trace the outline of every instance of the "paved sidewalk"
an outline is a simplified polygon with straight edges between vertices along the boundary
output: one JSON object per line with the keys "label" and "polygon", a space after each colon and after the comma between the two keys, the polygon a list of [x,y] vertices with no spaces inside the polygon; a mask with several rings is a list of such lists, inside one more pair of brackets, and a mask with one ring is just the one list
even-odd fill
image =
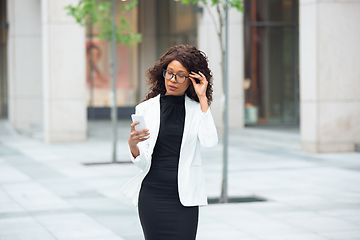
{"label": "paved sidewalk", "polygon": [[[309,154],[300,151],[298,129],[247,128],[242,130],[230,130],[229,165],[229,196],[257,196],[269,200],[264,202],[221,204],[214,204],[200,208],[200,219],[197,240],[324,240],[328,239],[349,240],[360,239],[360,153]],[[16,134],[5,120],[0,120],[0,240],[141,240],[143,237],[136,210],[129,201],[120,194],[120,188],[139,171],[133,164],[110,164],[86,166],[82,163],[105,162],[110,161],[111,151],[111,141],[110,122],[89,122],[89,138],[86,142],[74,143],[46,144],[41,141]],[[216,148],[203,151],[203,165],[210,197],[218,197],[220,192],[222,147],[221,142]],[[119,137],[118,149],[119,160],[128,161],[127,139],[129,121],[121,121],[118,133]]]}

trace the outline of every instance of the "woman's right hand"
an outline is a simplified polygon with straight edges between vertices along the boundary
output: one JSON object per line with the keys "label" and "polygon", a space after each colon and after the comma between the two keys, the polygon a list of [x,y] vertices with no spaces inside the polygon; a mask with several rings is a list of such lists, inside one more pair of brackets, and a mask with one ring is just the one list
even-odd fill
{"label": "woman's right hand", "polygon": [[131,131],[130,136],[128,142],[130,148],[135,147],[136,147],[139,142],[142,142],[148,139],[150,134],[148,129],[139,130],[137,131],[135,130],[135,126],[139,124],[139,122],[135,122],[131,124]]}
{"label": "woman's right hand", "polygon": [[[140,155],[140,152],[138,147],[137,146],[138,143],[144,141],[148,139],[150,134],[148,129],[145,129],[137,131],[135,130],[135,126],[139,124],[139,122],[134,122],[136,123],[131,124],[131,131],[130,136],[128,142],[130,149],[131,152],[134,158],[135,158]],[[144,137],[146,138],[143,138]]]}

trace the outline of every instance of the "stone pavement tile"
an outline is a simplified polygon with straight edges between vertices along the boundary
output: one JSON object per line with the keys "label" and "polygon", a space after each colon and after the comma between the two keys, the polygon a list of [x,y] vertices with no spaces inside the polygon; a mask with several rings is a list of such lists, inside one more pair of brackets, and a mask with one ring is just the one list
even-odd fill
{"label": "stone pavement tile", "polygon": [[43,146],[39,146],[35,148],[34,147],[26,148],[21,148],[17,150],[22,153],[24,155],[32,159],[39,160],[37,159],[41,159],[43,161],[50,161],[55,159],[59,159],[61,157],[58,155],[53,153],[49,148],[50,147]]}
{"label": "stone pavement tile", "polygon": [[360,229],[356,230],[358,231],[349,231],[333,232],[319,233],[319,234],[329,238],[329,239],[334,240],[360,240]]}
{"label": "stone pavement tile", "polygon": [[34,219],[30,217],[18,217],[14,218],[0,219],[0,239],[3,240],[58,240],[50,233],[40,224]]}
{"label": "stone pavement tile", "polygon": [[[106,173],[103,173],[103,176],[99,177],[90,178],[82,179],[81,181],[85,184],[94,188],[98,188],[101,189],[106,188],[109,186],[111,187],[115,185],[119,188],[120,188],[138,174],[140,171],[134,164],[130,163],[131,164],[117,164],[111,165],[116,173],[116,174],[112,175],[112,174],[107,175]],[[97,168],[92,167],[88,167],[91,169],[95,169]]]}
{"label": "stone pavement tile", "polygon": [[245,205],[239,204],[213,204],[200,208],[200,216],[199,214],[200,223],[213,223],[214,221],[218,221],[224,223],[232,223],[241,224],[242,222],[255,221],[264,221],[270,219],[265,216],[256,212],[248,210]]}
{"label": "stone pavement tile", "polygon": [[359,201],[355,202],[352,201],[348,202],[346,201],[342,202],[334,201],[337,199],[329,199],[325,198],[322,200],[309,200],[299,201],[295,200],[286,203],[287,205],[295,207],[298,209],[302,209],[304,211],[322,211],[334,209],[359,209],[360,205]]}
{"label": "stone pavement tile", "polygon": [[53,193],[60,197],[66,198],[71,197],[78,197],[84,195],[85,195],[90,192],[94,190],[93,189],[84,184],[77,180],[73,179],[63,178],[65,179],[53,179],[44,181],[40,180],[38,182]]}
{"label": "stone pavement tile", "polygon": [[54,169],[55,169],[60,173],[66,177],[74,179],[87,178],[101,177],[101,174],[97,173],[95,169],[88,168],[84,166],[81,163],[74,161],[70,162],[53,162],[46,164],[49,166]]}
{"label": "stone pavement tile", "polygon": [[350,181],[354,181],[355,182],[359,180],[360,180],[360,172],[354,171],[353,171],[346,169],[338,168],[330,166],[324,166],[320,168],[313,168],[308,170],[308,174],[315,180],[335,183],[342,180]]}
{"label": "stone pavement tile", "polygon": [[25,214],[25,210],[14,200],[0,188],[0,218],[10,216],[16,215],[20,215]]}
{"label": "stone pavement tile", "polygon": [[297,190],[293,187],[294,188],[284,187],[276,187],[278,188],[270,189],[262,189],[257,191],[257,195],[261,196],[271,201],[281,202],[285,203],[295,201],[324,201],[324,199],[319,196],[315,196],[311,194],[304,193]]}
{"label": "stone pavement tile", "polygon": [[121,236],[125,239],[123,240],[144,240],[144,239],[143,235],[135,235],[137,236],[133,235],[135,236]]}
{"label": "stone pavement tile", "polygon": [[302,229],[310,231],[316,233],[330,232],[349,231],[354,231],[359,230],[359,225],[352,224],[342,220],[336,219],[338,218],[324,217],[316,217],[312,218],[308,218],[288,219],[286,221],[287,223]]}
{"label": "stone pavement tile", "polygon": [[276,212],[266,213],[266,217],[280,221],[285,222],[287,222],[288,219],[299,219],[314,218],[321,217],[321,215],[320,214],[316,212],[306,211],[301,211],[301,209],[300,209],[296,211],[284,212]]}
{"label": "stone pavement tile", "polygon": [[338,216],[337,218],[351,223],[354,224],[359,225],[359,230],[360,228],[360,215],[345,215],[347,216],[343,215],[345,216]]}
{"label": "stone pavement tile", "polygon": [[83,196],[85,197],[75,198],[68,198],[66,199],[69,204],[78,209],[84,211],[120,211],[124,209],[119,203],[111,199],[101,196],[87,196],[89,197]]}
{"label": "stone pavement tile", "polygon": [[296,159],[282,159],[277,156],[252,156],[251,159],[245,159],[239,160],[239,157],[234,154],[229,160],[229,166],[231,166],[231,170],[237,171],[252,170],[268,170],[270,169],[275,171],[285,169],[303,169],[317,167],[319,163],[314,163]]}
{"label": "stone pavement tile", "polygon": [[34,182],[24,182],[22,183],[8,183],[2,185],[2,189],[13,199],[20,205],[24,208],[29,211],[45,210],[56,209],[68,209],[73,207],[38,183]]}
{"label": "stone pavement tile", "polygon": [[[90,170],[95,171],[100,174],[104,176],[110,177],[114,176],[115,177],[119,176],[119,174],[124,167],[129,164],[103,164],[104,165],[88,166],[84,167]],[[132,165],[134,165],[133,163],[128,163]]]}
{"label": "stone pavement tile", "polygon": [[318,211],[317,213],[324,216],[336,217],[347,216],[359,216],[360,218],[360,209],[343,209],[339,208],[341,209],[330,209],[322,211]]}
{"label": "stone pavement tile", "polygon": [[325,153],[317,154],[320,158],[333,161],[333,162],[346,163],[359,163],[360,157],[359,153],[355,152],[340,152],[338,153]]}
{"label": "stone pavement tile", "polygon": [[[128,208],[132,208],[134,206],[131,201],[122,194],[121,193],[119,189],[119,187],[114,188],[110,189],[99,190],[98,192],[104,196],[110,199],[115,200],[120,204],[120,205],[125,206]],[[122,186],[121,184],[120,186]]]}
{"label": "stone pavement tile", "polygon": [[10,148],[7,146],[1,143],[0,144],[0,155],[4,156],[5,155],[10,155],[15,154],[18,152],[15,149],[11,148]]}
{"label": "stone pavement tile", "polygon": [[317,234],[309,233],[300,233],[296,234],[285,235],[281,235],[271,236],[273,235],[267,236],[263,236],[259,239],[264,240],[328,240],[330,239],[325,237]]}
{"label": "stone pavement tile", "polygon": [[271,201],[267,201],[269,202],[257,202],[241,204],[247,209],[254,212],[265,215],[267,214],[274,213],[289,212],[298,211],[299,209],[298,207],[289,205],[288,204]]}
{"label": "stone pavement tile", "polygon": [[62,178],[63,176],[57,172],[58,171],[52,169],[45,165],[35,161],[28,157],[19,153],[17,154],[7,155],[3,156],[3,159],[10,165],[28,176],[33,179],[43,179]]}
{"label": "stone pavement tile", "polygon": [[69,240],[125,240],[125,239],[119,236],[114,236],[106,237],[103,236],[99,237],[91,238],[93,237],[88,238],[90,237],[82,238],[69,238]]}
{"label": "stone pavement tile", "polygon": [[[279,235],[291,233],[304,233],[303,230],[270,218],[265,215],[260,211],[252,211],[247,207],[255,204],[215,204],[204,207],[200,209],[200,215],[199,234],[200,232],[205,240],[205,237],[215,236],[219,239],[229,239],[227,238],[221,238],[221,234],[226,233],[229,238],[234,239],[244,239],[241,237],[252,239],[259,239],[263,235],[271,234],[275,235]],[[212,233],[218,231],[218,234],[213,235],[207,233]],[[220,222],[222,227],[216,227]],[[257,204],[263,204],[262,202]]]}
{"label": "stone pavement tile", "polygon": [[38,221],[50,232],[59,240],[82,239],[92,239],[90,238],[99,239],[106,239],[106,237],[117,237],[117,235],[110,230],[99,224],[87,215],[80,213],[72,213],[68,214],[56,214],[45,216],[36,216],[36,220]]}
{"label": "stone pavement tile", "polygon": [[88,213],[88,215],[92,217],[95,221],[99,223],[105,227],[111,230],[118,235],[123,237],[125,239],[131,239],[135,237],[140,237],[140,239],[143,239],[142,228],[138,216],[136,212],[127,210],[128,211],[116,212],[108,212]]}
{"label": "stone pavement tile", "polygon": [[111,176],[113,177],[103,176],[105,177],[93,178],[89,178],[80,180],[82,183],[90,188],[95,189],[101,190],[114,187],[115,186],[117,186],[118,188],[122,185],[119,185],[126,182],[128,178],[123,176],[115,176],[117,177]]}
{"label": "stone pavement tile", "polygon": [[6,163],[2,162],[1,164],[0,162],[0,183],[13,182],[15,182],[28,181],[32,179],[28,177],[28,176],[15,168]]}
{"label": "stone pavement tile", "polygon": [[197,234],[197,240],[209,240],[230,239],[234,240],[245,239],[252,239],[254,240],[259,239],[249,234],[243,232],[235,227],[228,224],[223,223],[219,220],[220,221],[214,221],[211,223],[205,223],[200,221],[199,224]]}
{"label": "stone pavement tile", "polygon": [[280,221],[274,220],[268,219],[270,220],[256,221],[251,221],[243,222],[239,224],[235,223],[229,223],[232,225],[237,229],[256,237],[260,238],[264,236],[277,236],[293,234],[298,234],[307,232],[300,228]]}

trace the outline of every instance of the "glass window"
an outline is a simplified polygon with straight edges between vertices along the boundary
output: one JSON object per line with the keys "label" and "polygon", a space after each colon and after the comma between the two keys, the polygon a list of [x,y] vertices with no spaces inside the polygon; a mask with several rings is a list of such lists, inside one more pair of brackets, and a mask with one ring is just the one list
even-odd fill
{"label": "glass window", "polygon": [[256,21],[271,21],[288,22],[292,22],[294,19],[293,5],[295,1],[293,0],[255,0],[256,4],[251,5],[256,8]]}
{"label": "glass window", "polygon": [[[111,57],[111,53],[109,50],[109,44],[107,41],[98,39],[99,31],[96,25],[88,25],[86,32],[87,36],[86,49],[86,56],[87,64],[86,73],[87,91],[88,89],[87,100],[88,106],[97,108],[110,107],[110,95],[111,85],[109,59]],[[136,45],[130,47],[119,43],[116,48],[117,58],[117,70],[116,74],[117,82],[117,106],[121,107],[128,106],[132,106],[136,105],[136,101],[138,81],[137,69],[138,65],[138,49]],[[116,21],[119,22],[121,17],[124,17],[132,27],[131,32],[137,33],[138,11],[136,7],[130,11],[126,11],[126,16],[120,7],[125,3],[121,0],[117,0],[116,7]]]}
{"label": "glass window", "polygon": [[181,1],[165,0],[156,0],[157,8],[157,52],[157,58],[159,59],[165,52],[169,47],[181,44],[188,45],[197,46],[197,27],[196,10],[196,6],[191,4],[182,4]]}
{"label": "glass window", "polygon": [[264,123],[271,124],[298,123],[298,117],[299,113],[298,104],[299,95],[298,78],[298,23],[297,14],[298,8],[297,1],[280,0],[258,1],[253,1],[247,0],[245,3],[245,74],[247,86],[245,92],[245,122],[248,124],[255,124]]}

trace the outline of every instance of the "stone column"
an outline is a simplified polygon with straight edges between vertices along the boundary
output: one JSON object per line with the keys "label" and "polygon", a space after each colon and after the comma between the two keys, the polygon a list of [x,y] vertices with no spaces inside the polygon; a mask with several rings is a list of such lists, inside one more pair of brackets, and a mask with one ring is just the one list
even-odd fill
{"label": "stone column", "polygon": [[[243,14],[235,9],[229,7],[229,57],[228,61],[229,65],[228,93],[229,105],[228,115],[230,128],[244,127],[244,92],[243,88],[244,72],[243,19]],[[215,29],[213,20],[206,7],[202,5],[200,5],[203,9],[203,13],[200,15],[198,29],[198,42],[199,49],[205,52],[209,59],[211,71],[212,69],[214,85],[213,86],[214,92],[213,97],[212,112],[216,126],[220,129],[223,128],[222,107],[224,99],[223,94],[221,63],[221,53],[219,41]],[[216,24],[219,24],[216,9],[215,7],[211,7],[212,14],[215,18]]]}
{"label": "stone column", "polygon": [[13,127],[19,131],[24,131],[28,132],[30,128],[41,126],[43,109],[42,102],[41,60],[41,29],[40,4],[38,0],[7,0],[7,10],[9,27],[8,38],[8,61],[8,78],[9,120]]}
{"label": "stone column", "polygon": [[303,151],[312,152],[331,152],[354,151],[356,142],[360,141],[360,40],[360,0],[344,0],[340,1],[320,0],[300,0],[300,83],[301,123],[301,138]]}
{"label": "stone column", "polygon": [[43,59],[42,70],[43,87],[44,127],[44,137],[46,142],[58,142],[81,141],[86,139],[87,122],[86,103],[85,58],[85,29],[79,26],[71,16],[67,16],[66,11],[64,7],[69,4],[76,5],[79,0],[41,0],[42,36],[42,55]]}

